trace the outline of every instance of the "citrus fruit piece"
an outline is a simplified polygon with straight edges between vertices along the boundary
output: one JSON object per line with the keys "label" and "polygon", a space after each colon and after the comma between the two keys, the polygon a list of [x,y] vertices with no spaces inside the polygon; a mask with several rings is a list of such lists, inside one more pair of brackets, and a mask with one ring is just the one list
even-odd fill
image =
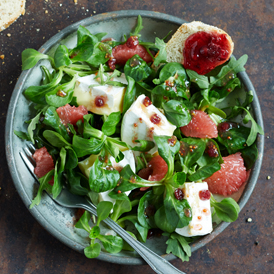
{"label": "citrus fruit piece", "polygon": [[[147,167],[142,169],[138,172],[138,176],[146,180],[153,181],[158,181],[162,180],[165,176],[168,170],[168,166],[164,160],[160,155],[156,155],[158,156],[153,157],[148,163]],[[148,190],[147,189],[150,187],[143,187],[139,189],[142,191]]]}
{"label": "citrus fruit piece", "polygon": [[244,163],[243,159],[240,152],[223,157],[224,162],[221,166],[220,170],[216,172],[208,178],[204,180],[208,183],[209,191],[214,194],[219,194],[224,196],[228,196],[238,191],[242,184],[246,181],[247,177],[247,172]]}
{"label": "citrus fruit piece", "polygon": [[75,125],[78,120],[83,119],[83,116],[87,114],[89,114],[88,113],[87,109],[83,106],[82,105],[78,107],[72,106],[68,105],[70,104],[65,104],[67,105],[60,107],[56,109],[56,111],[61,120],[64,125],[70,124]]}
{"label": "citrus fruit piece", "polygon": [[144,46],[140,45],[139,44],[138,37],[134,36],[132,36],[128,38],[126,43],[121,45],[115,46],[112,50],[112,57],[109,59],[108,64],[110,68],[114,70],[116,64],[123,65],[125,65],[128,59],[132,58],[136,53],[140,57],[146,62],[148,63],[153,61],[153,59]]}
{"label": "citrus fruit piece", "polygon": [[218,136],[218,132],[216,124],[212,121],[208,114],[203,111],[199,110],[192,110],[191,113],[192,118],[188,125],[184,126],[180,128],[182,133],[186,136],[188,137],[205,138],[217,138]]}
{"label": "citrus fruit piece", "polygon": [[[34,154],[33,155],[33,159],[35,160],[36,164],[36,166],[34,170],[35,175],[39,178],[43,177],[45,175],[54,168],[54,164],[52,156],[49,154],[45,146],[41,148],[36,150]],[[54,182],[53,179],[48,183],[52,185],[53,185]]]}

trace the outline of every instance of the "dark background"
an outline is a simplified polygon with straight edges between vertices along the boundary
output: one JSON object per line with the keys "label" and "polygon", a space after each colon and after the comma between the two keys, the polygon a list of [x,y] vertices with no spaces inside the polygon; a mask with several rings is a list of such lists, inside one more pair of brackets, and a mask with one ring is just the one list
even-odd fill
{"label": "dark background", "polygon": [[[21,52],[26,48],[38,49],[42,44],[59,31],[71,24],[87,17],[102,13],[111,11],[135,9],[156,11],[180,17],[187,21],[198,20],[222,28],[229,33],[235,44],[234,54],[237,58],[247,52],[249,58],[246,69],[259,97],[263,114],[265,130],[265,150],[262,168],[256,187],[250,199],[240,214],[238,220],[232,224],[220,235],[204,247],[193,253],[190,262],[183,263],[178,258],[171,263],[181,270],[189,273],[274,273],[274,191],[273,182],[274,178],[272,165],[274,160],[273,151],[273,127],[274,121],[273,116],[274,82],[273,78],[274,68],[274,1],[246,0],[215,1],[145,0],[101,0],[95,1],[79,0],[76,6],[73,0],[50,0],[46,1],[38,0],[27,0],[26,7],[26,13],[7,29],[0,33],[0,55],[5,54],[4,60],[0,59],[0,122],[1,128],[0,141],[1,145],[0,158],[0,274],[13,273],[21,274],[36,273],[82,273],[107,274],[113,273],[150,274],[155,273],[147,266],[126,266],[112,264],[97,260],[91,260],[65,246],[43,229],[30,214],[18,195],[11,179],[6,161],[4,141],[4,129],[7,109],[10,98],[17,79],[21,71]],[[252,223],[247,222],[247,218],[252,218]]]}

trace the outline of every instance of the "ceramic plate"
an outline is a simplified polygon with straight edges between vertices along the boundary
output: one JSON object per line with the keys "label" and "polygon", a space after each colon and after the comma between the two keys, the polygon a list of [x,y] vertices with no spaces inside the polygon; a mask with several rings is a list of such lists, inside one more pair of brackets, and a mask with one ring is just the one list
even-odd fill
{"label": "ceramic plate", "polygon": [[[64,44],[69,48],[73,48],[76,44],[76,31],[80,25],[84,26],[89,29],[92,33],[107,32],[108,36],[120,41],[124,34],[129,34],[134,28],[139,14],[142,16],[144,28],[141,33],[143,41],[148,41],[155,42],[155,37],[164,38],[171,30],[173,34],[179,26],[186,21],[166,14],[146,11],[136,11],[123,11],[113,12],[97,15],[80,21],[64,29],[49,40],[38,50],[43,53],[52,54],[58,45]],[[26,144],[12,133],[15,130],[26,130],[26,124],[23,122],[33,117],[29,102],[23,97],[23,91],[28,87],[32,85],[39,85],[42,76],[39,65],[43,64],[47,66],[47,61],[43,61],[31,69],[22,73],[16,85],[12,95],[8,111],[6,123],[6,154],[10,172],[16,188],[27,208],[28,208],[38,188],[38,184],[34,180],[19,156],[19,152]],[[29,211],[43,227],[54,236],[69,247],[82,253],[84,248],[88,245],[88,239],[74,230],[73,224],[75,211],[58,206],[45,194],[43,199],[39,206],[35,207]],[[257,144],[259,152],[259,157],[251,171],[249,180],[239,200],[240,208],[243,208],[250,196],[255,186],[259,173],[262,161],[263,151],[263,139],[260,135],[257,140]],[[145,262],[134,252],[122,252],[118,254],[111,254],[102,252],[98,259],[110,262],[122,264],[142,264]],[[258,100],[253,86],[247,75],[244,71],[240,76],[246,91],[251,89],[254,93],[254,99],[252,106],[255,119],[260,126],[263,127],[262,117]],[[171,260],[176,257],[171,254],[165,255],[166,245],[166,239],[164,237],[148,240],[146,245],[157,253],[164,256],[167,260]],[[192,251],[195,251],[213,239],[227,227],[229,223],[219,223],[211,234],[204,237],[191,245]]]}

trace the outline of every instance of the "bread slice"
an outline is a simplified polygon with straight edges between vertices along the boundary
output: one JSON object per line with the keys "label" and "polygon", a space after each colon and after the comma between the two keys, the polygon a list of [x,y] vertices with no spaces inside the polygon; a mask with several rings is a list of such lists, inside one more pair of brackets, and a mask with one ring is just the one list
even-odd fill
{"label": "bread slice", "polygon": [[224,31],[216,27],[197,21],[194,21],[190,23],[186,23],[180,26],[178,30],[176,32],[168,42],[166,46],[167,56],[167,62],[178,62],[182,64],[184,64],[184,49],[186,40],[192,35],[198,32],[202,32],[213,33],[220,35],[225,34],[228,41],[229,46],[228,51],[229,53],[226,59],[218,63],[218,65],[220,65],[228,60],[233,51],[234,47],[234,44],[230,36]]}
{"label": "bread slice", "polygon": [[1,0],[0,3],[0,31],[1,31],[5,29],[17,19],[20,15],[24,15],[25,11],[25,1],[27,0]]}

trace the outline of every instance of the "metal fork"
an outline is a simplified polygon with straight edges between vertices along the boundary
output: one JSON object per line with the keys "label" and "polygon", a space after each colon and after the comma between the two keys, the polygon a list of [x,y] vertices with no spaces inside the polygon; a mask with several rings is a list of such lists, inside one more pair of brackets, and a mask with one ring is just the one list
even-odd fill
{"label": "metal fork", "polygon": [[[109,217],[103,221],[125,240],[150,266],[156,273],[163,274],[187,274],[181,271],[176,268],[166,260],[152,251],[144,245],[136,240],[128,233],[110,218]],[[60,205],[64,207],[71,208],[80,208],[84,209],[97,216],[96,207],[85,197],[80,196],[72,194],[65,188],[63,188],[60,194],[57,198],[53,199],[51,195],[47,193],[51,198],[55,202]],[[19,153],[24,163],[38,183],[38,179],[34,173],[35,160],[32,157],[32,153],[35,149],[33,145],[28,145],[30,146],[25,148],[21,151]]]}

